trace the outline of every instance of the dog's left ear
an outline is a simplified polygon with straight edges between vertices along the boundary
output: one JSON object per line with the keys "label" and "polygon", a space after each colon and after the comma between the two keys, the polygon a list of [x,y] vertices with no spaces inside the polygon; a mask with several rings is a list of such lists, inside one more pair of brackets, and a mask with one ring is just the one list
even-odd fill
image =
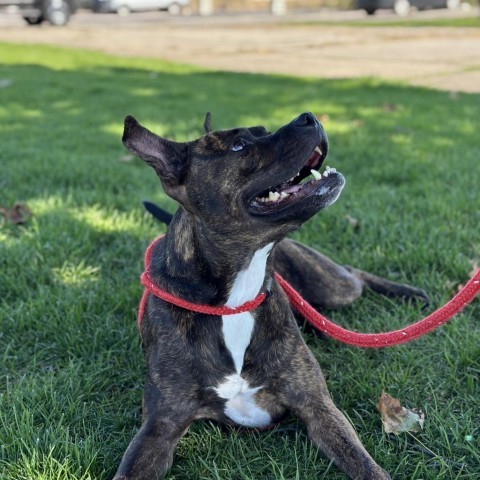
{"label": "dog's left ear", "polygon": [[188,160],[187,149],[187,144],[175,142],[163,138],[150,131],[138,123],[135,118],[128,115],[125,119],[122,141],[128,150],[145,161],[152,166],[159,177],[167,194],[181,203],[185,196],[185,191],[183,183],[186,173]]}

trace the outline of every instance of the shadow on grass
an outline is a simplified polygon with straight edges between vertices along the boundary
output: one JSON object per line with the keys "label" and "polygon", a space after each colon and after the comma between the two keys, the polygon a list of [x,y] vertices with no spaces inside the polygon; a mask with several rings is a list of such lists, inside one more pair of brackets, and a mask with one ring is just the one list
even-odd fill
{"label": "shadow on grass", "polygon": [[[1,76],[12,80],[12,86],[4,89],[0,117],[2,132],[2,202],[45,195],[71,195],[74,200],[102,203],[125,209],[131,208],[130,200],[144,182],[153,183],[153,177],[140,162],[129,158],[120,143],[123,118],[131,113],[149,127],[163,135],[180,141],[201,136],[204,113],[211,110],[213,116],[213,126],[217,129],[247,126],[260,123],[273,130],[303,111],[312,111],[323,119],[331,138],[331,159],[341,159],[341,168],[355,168],[355,175],[368,176],[375,182],[394,186],[414,180],[420,168],[430,168],[428,174],[434,179],[446,172],[444,159],[430,158],[428,152],[453,152],[460,145],[471,145],[480,97],[463,95],[452,99],[445,93],[381,84],[373,80],[325,81],[256,75],[208,72],[164,72],[155,70],[98,66],[83,70],[55,70],[38,65],[2,66]],[[415,163],[404,160],[416,156]]]}

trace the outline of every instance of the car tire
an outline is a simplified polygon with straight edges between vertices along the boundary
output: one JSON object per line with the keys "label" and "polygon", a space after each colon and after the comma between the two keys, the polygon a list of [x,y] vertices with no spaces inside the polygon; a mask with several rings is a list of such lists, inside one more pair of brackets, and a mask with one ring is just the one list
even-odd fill
{"label": "car tire", "polygon": [[395,0],[393,7],[393,9],[397,16],[404,17],[408,15],[410,11],[410,7],[411,7],[409,0]]}
{"label": "car tire", "polygon": [[43,11],[43,15],[46,21],[48,21],[51,25],[56,26],[63,26],[67,24],[70,18],[72,12],[69,3],[65,0],[46,0]]}
{"label": "car tire", "polygon": [[178,15],[182,12],[182,8],[181,5],[175,2],[171,4],[170,4],[167,9],[169,14],[174,15]]}
{"label": "car tire", "polygon": [[30,25],[37,25],[41,24],[44,20],[44,17],[41,15],[37,16],[25,16],[23,17],[27,24]]}
{"label": "car tire", "polygon": [[366,8],[365,11],[369,16],[374,15],[376,11],[376,8]]}
{"label": "car tire", "polygon": [[124,17],[128,16],[131,12],[129,8],[125,5],[122,5],[118,7],[116,11],[118,15]]}

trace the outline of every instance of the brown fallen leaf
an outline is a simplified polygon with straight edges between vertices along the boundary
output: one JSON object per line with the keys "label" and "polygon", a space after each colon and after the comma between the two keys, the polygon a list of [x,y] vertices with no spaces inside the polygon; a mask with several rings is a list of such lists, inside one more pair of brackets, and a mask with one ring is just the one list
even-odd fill
{"label": "brown fallen leaf", "polygon": [[316,118],[322,123],[328,122],[330,120],[330,116],[327,114],[323,114],[321,115],[317,115]]}
{"label": "brown fallen leaf", "polygon": [[382,391],[382,394],[378,401],[377,407],[380,412],[383,425],[386,433],[393,433],[397,435],[403,432],[417,432],[423,429],[423,427],[425,416],[420,410],[408,409],[402,406],[399,400]]}
{"label": "brown fallen leaf", "polygon": [[472,268],[469,273],[469,277],[473,277],[480,268],[480,259],[476,258],[474,259],[469,260],[469,262]]}
{"label": "brown fallen leaf", "polygon": [[347,214],[347,215],[344,217],[347,221],[353,228],[355,230],[359,229],[360,225],[360,221],[358,219]]}
{"label": "brown fallen leaf", "polygon": [[[472,278],[480,268],[480,260],[477,258],[473,259],[469,259],[468,262],[471,266],[472,267],[469,273],[468,274],[468,278]],[[458,292],[463,289],[466,283],[461,283],[456,286],[456,291]],[[451,287],[455,286],[453,282],[452,281],[450,287]]]}
{"label": "brown fallen leaf", "polygon": [[365,121],[361,119],[353,119],[351,122],[351,123],[353,127],[357,127],[359,128],[364,126],[365,125]]}
{"label": "brown fallen leaf", "polygon": [[383,111],[388,112],[394,112],[398,110],[398,106],[396,104],[385,102],[382,106]]}
{"label": "brown fallen leaf", "polygon": [[0,207],[0,214],[4,216],[5,220],[6,221],[17,225],[22,224],[32,217],[32,212],[27,204],[16,202],[12,208],[4,207]]}

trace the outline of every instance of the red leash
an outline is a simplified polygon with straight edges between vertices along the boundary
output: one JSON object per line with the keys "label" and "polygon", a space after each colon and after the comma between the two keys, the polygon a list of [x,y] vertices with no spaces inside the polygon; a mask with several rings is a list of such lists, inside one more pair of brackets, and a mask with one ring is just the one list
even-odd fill
{"label": "red leash", "polygon": [[[285,280],[276,272],[275,278],[286,294],[292,306],[317,329],[337,340],[350,345],[366,348],[378,348],[397,345],[406,343],[434,330],[449,320],[473,300],[480,290],[480,270],[478,270],[465,286],[445,305],[421,320],[402,329],[383,333],[362,333],[349,331],[332,322],[318,312]],[[181,299],[159,288],[153,281],[148,271],[150,264],[153,248],[163,235],[149,245],[145,254],[145,271],[141,277],[141,282],[145,288],[139,307],[138,318],[139,328],[144,313],[146,300],[150,293],[176,306],[200,313],[215,315],[232,315],[252,310],[260,305],[266,297],[266,293],[260,293],[255,299],[235,308],[225,306],[217,307],[195,304]]]}
{"label": "red leash", "polygon": [[275,274],[277,280],[285,292],[292,306],[316,328],[337,340],[350,345],[366,348],[377,348],[402,344],[408,342],[434,330],[445,323],[472,301],[480,290],[480,270],[478,270],[465,286],[445,305],[421,320],[402,329],[383,333],[362,333],[349,331],[335,324],[323,316],[301,297],[295,289],[279,275]]}

